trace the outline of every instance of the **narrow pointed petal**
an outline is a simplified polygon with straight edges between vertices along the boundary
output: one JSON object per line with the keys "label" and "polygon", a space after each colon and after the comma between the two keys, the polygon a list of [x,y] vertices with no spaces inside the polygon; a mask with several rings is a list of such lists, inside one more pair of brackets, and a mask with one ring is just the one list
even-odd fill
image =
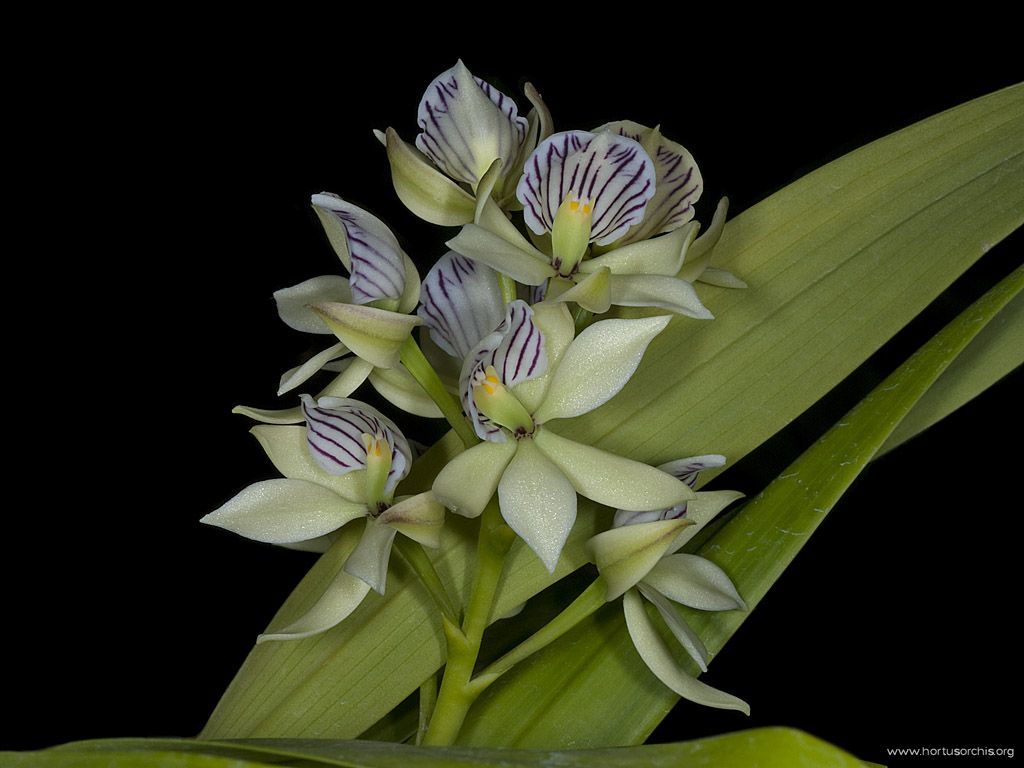
{"label": "narrow pointed petal", "polygon": [[510,389],[521,383],[542,375],[549,366],[543,334],[533,321],[534,310],[521,300],[517,300],[507,305],[505,318],[495,331],[480,341],[471,354],[465,360],[460,376],[460,395],[463,408],[481,439],[501,442],[505,439],[499,427],[494,424],[477,408],[472,391],[474,376],[488,366],[494,366],[503,385]]}
{"label": "narrow pointed petal", "polygon": [[403,254],[403,259],[405,274],[405,280],[403,292],[399,298],[396,310],[399,314],[409,314],[414,311],[419,301],[421,287],[421,283],[419,275],[415,265],[407,255]]}
{"label": "narrow pointed petal", "polygon": [[611,302],[617,306],[654,307],[668,310],[691,318],[709,320],[715,318],[701,302],[691,283],[676,278],[656,275],[613,275],[611,281]]}
{"label": "narrow pointed petal", "polygon": [[317,397],[348,397],[363,383],[374,369],[373,364],[356,356],[351,356],[344,359],[324,366],[325,370],[335,370],[338,375],[319,393]]}
{"label": "narrow pointed petal", "polygon": [[693,205],[697,202],[703,189],[703,181],[699,170],[691,154],[679,144],[663,137],[659,131],[630,121],[620,121],[602,125],[594,132],[607,131],[631,138],[639,142],[654,162],[656,178],[656,191],[648,206],[643,222],[626,235],[623,242],[636,242],[677,229],[690,221],[694,215]]}
{"label": "narrow pointed petal", "polygon": [[534,416],[539,424],[553,419],[573,417],[591,411],[609,400],[624,387],[637,368],[650,341],[667,326],[670,315],[632,320],[604,320],[587,327],[568,347],[554,374],[544,402]]}
{"label": "narrow pointed petal", "polygon": [[278,640],[295,640],[317,635],[334,627],[350,615],[361,603],[369,592],[370,588],[365,582],[348,574],[343,570],[338,573],[320,598],[304,616],[291,624],[279,630],[259,635],[257,643]]}
{"label": "narrow pointed petal", "polygon": [[362,476],[360,472],[354,472],[344,476],[331,475],[324,471],[311,455],[307,443],[307,428],[302,426],[257,425],[249,431],[256,438],[277,470],[287,478],[310,481],[325,487],[347,500],[360,503],[364,501]]}
{"label": "narrow pointed petal", "polygon": [[576,492],[562,473],[529,438],[518,441],[516,453],[504,473],[498,486],[499,501],[502,515],[508,524],[538,556],[549,572],[554,572],[562,549],[576,519]]}
{"label": "narrow pointed petal", "polygon": [[383,525],[377,520],[367,517],[366,527],[358,544],[346,561],[343,571],[367,583],[373,590],[382,595],[385,593],[387,572],[392,546],[397,530],[387,525]]}
{"label": "narrow pointed petal", "polygon": [[645,510],[669,507],[694,498],[696,494],[686,484],[667,474],[648,465],[561,437],[548,429],[540,428],[535,434],[534,441],[559,468],[580,494],[597,502],[615,508]]}
{"label": "narrow pointed petal", "polygon": [[[685,503],[685,518],[694,522],[693,526],[683,529],[669,550],[670,554],[676,552],[692,539],[709,522],[732,503],[743,497],[742,493],[736,491],[725,490],[721,491],[697,492],[694,498]],[[669,510],[666,514],[674,517],[674,510]]]}
{"label": "narrow pointed petal", "polygon": [[483,442],[466,450],[448,462],[435,479],[432,488],[435,499],[456,514],[471,518],[479,516],[496,491],[501,477],[516,451],[516,443],[512,441],[500,442]]}
{"label": "narrow pointed petal", "polygon": [[280,545],[285,548],[300,551],[304,551],[313,552],[321,554],[327,552],[330,547],[337,539],[337,531],[332,533],[306,541],[284,544]]}
{"label": "narrow pointed petal", "polygon": [[607,253],[581,262],[580,271],[586,273],[593,272],[606,267],[614,274],[636,274],[676,276],[682,267],[689,247],[697,233],[698,225],[693,222],[665,236],[617,247]]}
{"label": "narrow pointed petal", "polygon": [[718,566],[709,560],[695,555],[678,553],[670,555],[661,560],[643,580],[670,600],[701,610],[709,611],[746,610],[746,605],[727,574]]}
{"label": "narrow pointed petal", "polygon": [[568,309],[564,303],[546,302],[532,306],[534,314],[533,322],[540,330],[544,339],[544,347],[548,362],[547,370],[543,374],[517,384],[513,393],[530,413],[534,413],[543,401],[552,376],[559,362],[575,336],[575,327]]}
{"label": "narrow pointed petal", "polygon": [[401,347],[415,326],[423,322],[417,317],[365,306],[335,303],[314,304],[314,309],[336,336],[357,355],[378,367],[387,368],[395,366],[399,360]]}
{"label": "narrow pointed petal", "polygon": [[[337,343],[314,355],[301,365],[291,369],[282,375],[277,393],[279,397],[305,382],[323,368],[325,364],[347,353],[348,349],[341,343]],[[322,320],[317,320],[323,325]]]}
{"label": "narrow pointed petal", "polygon": [[748,287],[747,283],[727,270],[714,267],[708,267],[700,274],[699,281],[701,282],[719,287],[735,289],[744,289]]}
{"label": "narrow pointed petal", "polygon": [[727,460],[724,456],[716,454],[709,454],[679,459],[660,465],[659,469],[676,477],[694,489],[701,471],[725,466]]}
{"label": "narrow pointed petal", "polygon": [[403,434],[393,422],[374,408],[357,400],[325,397],[316,402],[307,395],[302,395],[302,404],[307,423],[307,444],[314,459],[328,474],[341,475],[366,468],[366,449],[362,440],[362,434],[385,438],[392,452],[392,458],[385,492],[392,492],[399,481],[405,477],[411,468],[411,449]]}
{"label": "narrow pointed petal", "polygon": [[323,193],[312,196],[312,204],[325,229],[328,239],[351,276],[350,283],[353,301],[358,305],[381,299],[400,299],[405,289],[405,255],[390,229],[378,218],[330,193]]}
{"label": "narrow pointed petal", "polygon": [[628,630],[636,650],[653,674],[666,686],[682,697],[699,704],[716,708],[737,710],[749,715],[749,706],[740,699],[705,684],[681,670],[644,608],[642,598],[634,589],[624,595],[624,611]]}
{"label": "narrow pointed petal", "polygon": [[393,129],[388,128],[385,135],[385,143],[392,176],[392,182],[398,197],[409,210],[421,219],[440,226],[458,226],[474,221],[475,198],[434,167],[432,162],[399,137]]}
{"label": "narrow pointed petal", "polygon": [[293,329],[308,333],[329,334],[332,332],[312,308],[313,303],[332,302],[349,303],[353,301],[348,279],[337,275],[325,275],[310,279],[291,287],[278,290],[273,295],[280,316],[283,322]]}
{"label": "narrow pointed petal", "polygon": [[582,201],[588,201],[593,208],[590,241],[602,245],[613,242],[642,220],[646,206],[655,191],[654,165],[641,146],[633,140],[610,133],[595,134],[583,131],[570,131],[556,134],[543,141],[529,158],[517,188],[517,197],[523,205],[524,218],[530,229],[538,234],[551,231],[559,207],[571,195]]}
{"label": "narrow pointed petal", "polygon": [[431,490],[423,493],[403,499],[382,513],[378,518],[379,523],[390,527],[425,546],[436,548],[440,546],[440,538],[445,516],[445,506],[436,500]]}
{"label": "narrow pointed petal", "polygon": [[476,189],[476,201],[474,213],[474,223],[480,223],[484,208],[487,204],[494,204],[492,193],[502,174],[503,168],[503,162],[500,158],[494,160],[482,177],[479,182]]}
{"label": "narrow pointed petal", "polygon": [[529,285],[539,285],[556,273],[547,257],[535,249],[529,250],[513,244],[496,234],[475,224],[466,224],[455,238],[445,243],[448,247],[461,255],[482,263],[513,278],[517,281]]}
{"label": "narrow pointed petal", "polygon": [[240,405],[232,408],[232,413],[246,416],[262,423],[279,425],[296,424],[304,421],[304,416],[300,407],[276,410],[252,408],[248,406]]}
{"label": "narrow pointed petal", "polygon": [[427,88],[419,105],[418,120],[421,132],[416,139],[416,146],[450,177],[475,187],[496,158],[508,162],[517,154],[526,134],[527,120],[518,115],[518,108],[511,99],[486,82],[473,76],[460,60],[455,66],[439,75]]}
{"label": "narrow pointed petal", "polygon": [[679,531],[691,523],[681,519],[677,519],[612,529],[592,537],[586,544],[587,552],[607,584],[606,600],[611,601],[625,593],[648,575],[671,545]]}
{"label": "narrow pointed petal", "polygon": [[507,164],[508,168],[502,190],[502,196],[498,203],[503,210],[522,210],[522,204],[516,199],[516,188],[522,175],[525,163],[539,143],[550,136],[553,131],[553,124],[550,112],[540,94],[532,84],[528,82],[524,85],[524,92],[532,107],[527,117],[528,126],[525,138],[516,156]]}
{"label": "narrow pointed petal", "polygon": [[692,282],[696,281],[711,264],[714,249],[723,232],[728,210],[728,199],[723,197],[716,208],[711,224],[693,243],[688,250],[682,269],[678,275],[679,278]]}
{"label": "narrow pointed petal", "polygon": [[664,597],[654,590],[641,583],[638,588],[639,592],[654,605],[676,639],[703,672],[707,672],[707,667],[709,656],[705,645],[681,617],[677,609]]}
{"label": "narrow pointed petal", "polygon": [[431,339],[442,349],[462,362],[478,342],[497,328],[506,315],[497,275],[491,267],[449,251],[430,270],[423,281],[420,304],[417,314],[429,328]]}
{"label": "narrow pointed petal", "polygon": [[384,398],[405,412],[428,418],[442,418],[443,414],[436,404],[407,370],[404,366],[400,365],[390,369],[378,368],[372,370],[368,378],[371,384]]}
{"label": "narrow pointed petal", "polygon": [[556,301],[563,302],[574,302],[583,308],[595,314],[602,314],[608,311],[612,300],[612,296],[610,274],[608,269],[601,269],[589,274],[582,280],[564,293],[557,297]]}
{"label": "narrow pointed petal", "polygon": [[274,479],[255,483],[244,489],[221,507],[201,518],[201,522],[223,528],[253,540],[274,544],[286,544],[314,539],[336,530],[348,522],[366,514],[365,506],[347,501],[325,487],[308,481],[292,479]]}

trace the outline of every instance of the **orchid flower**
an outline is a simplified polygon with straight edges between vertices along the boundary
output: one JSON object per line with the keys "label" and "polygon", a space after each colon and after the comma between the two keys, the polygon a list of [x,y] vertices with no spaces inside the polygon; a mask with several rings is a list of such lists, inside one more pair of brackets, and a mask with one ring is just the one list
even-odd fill
{"label": "orchid flower", "polygon": [[576,517],[577,493],[603,504],[634,511],[681,504],[695,495],[687,484],[654,468],[562,437],[547,426],[554,420],[583,415],[608,401],[624,387],[640,362],[649,342],[668,324],[669,316],[630,320],[608,320],[595,323],[574,338],[574,325],[565,304],[545,303],[531,307],[519,299],[509,304],[502,325],[475,345],[462,368],[460,390],[464,408],[482,442],[453,458],[438,475],[433,485],[434,497],[459,515],[478,517],[497,490],[500,512],[508,524],[538,556],[549,572],[553,572]]}
{"label": "orchid flower", "polygon": [[526,285],[546,287],[546,299],[574,303],[594,313],[605,313],[611,305],[657,307],[698,319],[712,318],[689,282],[676,277],[697,229],[693,226],[660,240],[631,243],[596,258],[588,258],[593,247],[608,246],[619,241],[644,222],[649,203],[657,198],[657,167],[637,140],[614,132],[565,131],[547,138],[530,156],[516,190],[528,228],[541,239],[542,250],[522,236],[509,222],[494,214],[478,216],[476,223],[468,224],[448,245],[456,252],[482,262]]}
{"label": "orchid flower", "polygon": [[256,482],[200,521],[264,542],[325,552],[337,530],[355,519],[365,518],[365,528],[357,545],[318,602],[302,617],[277,632],[261,636],[260,640],[300,638],[318,634],[338,624],[356,609],[371,589],[384,594],[388,563],[394,537],[398,532],[426,546],[437,547],[445,511],[429,492],[395,499],[396,485],[410,472],[412,457],[410,446],[395,423],[371,407],[356,400],[325,397],[316,402],[308,395],[301,396],[306,427],[258,425],[253,431],[284,478]]}
{"label": "orchid flower", "polygon": [[[422,416],[441,417],[439,409],[399,362],[400,348],[420,319],[410,314],[419,300],[420,281],[416,268],[387,226],[376,217],[328,192],[312,196],[312,203],[331,244],[351,278],[326,274],[274,293],[280,318],[290,327],[307,333],[334,334],[339,341],[282,375],[278,396],[297,388],[322,368],[340,373],[319,396],[348,397],[367,379],[385,398],[404,410]],[[235,411],[270,423],[298,423],[304,419],[300,408],[270,411],[241,406]]]}
{"label": "orchid flower", "polygon": [[426,89],[418,108],[418,124],[421,130],[415,141],[415,149],[403,141],[392,128],[376,136],[386,146],[396,192],[405,205],[416,215],[432,223],[451,226],[472,222],[478,201],[493,198],[503,211],[516,208],[515,191],[525,160],[541,140],[551,134],[550,114],[536,90],[528,83],[524,90],[533,107],[527,118],[522,117],[515,102],[492,85],[477,77],[459,60],[453,67],[437,76]]}
{"label": "orchid flower", "polygon": [[[654,511],[617,510],[613,528],[590,539],[587,547],[607,585],[607,601],[623,596],[623,605],[628,631],[641,658],[662,683],[684,698],[711,707],[740,710],[749,715],[749,705],[736,697],[713,688],[691,676],[679,667],[644,605],[644,599],[653,605],[677,641],[703,672],[707,671],[708,653],[702,641],[690,628],[672,602],[707,611],[746,610],[746,606],[726,573],[711,561],[695,555],[678,552],[700,529],[740,494],[728,491],[698,493],[682,504]],[[677,460],[658,467],[693,488],[701,470],[724,465],[725,458],[717,454]]]}

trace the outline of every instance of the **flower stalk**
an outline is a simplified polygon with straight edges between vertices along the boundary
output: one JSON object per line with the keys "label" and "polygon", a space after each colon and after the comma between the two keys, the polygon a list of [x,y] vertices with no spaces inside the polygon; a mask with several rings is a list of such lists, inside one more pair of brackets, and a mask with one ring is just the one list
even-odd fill
{"label": "flower stalk", "polygon": [[410,336],[402,345],[399,359],[424,390],[438,406],[447,421],[462,440],[466,447],[470,447],[479,442],[470,426],[464,417],[461,408],[456,400],[445,388],[433,367],[426,358],[414,339]]}

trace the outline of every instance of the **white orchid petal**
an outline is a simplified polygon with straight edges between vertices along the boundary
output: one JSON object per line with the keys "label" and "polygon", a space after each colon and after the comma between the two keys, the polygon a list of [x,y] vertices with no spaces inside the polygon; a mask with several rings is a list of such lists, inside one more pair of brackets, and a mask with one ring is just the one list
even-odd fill
{"label": "white orchid petal", "polygon": [[314,309],[331,330],[353,353],[379,367],[389,368],[398,364],[401,348],[414,327],[423,322],[417,317],[361,305],[333,303],[314,304]]}
{"label": "white orchid petal", "polygon": [[311,202],[326,231],[328,238],[344,265],[351,274],[350,284],[353,302],[363,304],[382,299],[398,299],[404,295],[406,277],[405,255],[391,230],[377,217],[331,193],[320,193],[312,197]]}
{"label": "white orchid petal", "polygon": [[713,286],[734,289],[744,289],[748,287],[747,283],[730,272],[714,267],[708,267],[700,274],[699,281]]}
{"label": "white orchid petal", "polygon": [[420,278],[416,267],[412,261],[407,255],[403,254],[403,260],[405,272],[405,281],[402,295],[399,298],[396,310],[399,314],[407,315],[414,311],[419,301],[421,286]]}
{"label": "white orchid petal", "polygon": [[707,671],[709,656],[705,645],[681,617],[677,609],[666,599],[656,591],[641,583],[638,588],[641,594],[653,604],[656,608],[675,638],[703,672]]}
{"label": "white orchid petal", "polygon": [[388,369],[378,368],[372,370],[368,378],[372,386],[387,400],[407,413],[429,418],[442,418],[444,414],[403,365]]}
{"label": "white orchid petal", "polygon": [[428,87],[419,105],[418,120],[421,132],[416,139],[416,146],[451,177],[475,186],[495,159],[510,160],[517,154],[526,134],[527,120],[519,116],[517,107],[511,99],[483,80],[474,77],[460,60],[455,66],[439,75]]}
{"label": "white orchid petal", "polygon": [[508,169],[500,202],[501,208],[507,210],[522,210],[522,205],[516,198],[516,187],[522,175],[525,163],[538,144],[553,133],[551,114],[540,94],[532,84],[528,82],[524,86],[523,90],[532,107],[527,116],[528,125],[525,139],[516,155],[507,165]]}
{"label": "white orchid petal", "polygon": [[282,375],[277,395],[282,395],[302,384],[322,369],[325,364],[347,353],[349,349],[339,342],[314,355],[301,365],[291,369]]}
{"label": "white orchid petal", "polygon": [[598,534],[586,542],[587,553],[599,570],[607,585],[606,600],[610,601],[620,596],[645,578],[672,544],[677,534],[689,522],[680,520],[657,521],[644,525],[638,525],[612,529]]}
{"label": "white orchid petal", "polygon": [[585,276],[582,280],[560,295],[554,300],[560,302],[574,302],[583,308],[595,314],[602,314],[607,312],[612,302],[611,277],[608,269],[601,269]]}
{"label": "white orchid petal", "polygon": [[468,449],[449,461],[437,476],[432,487],[434,498],[454,513],[470,518],[479,516],[497,489],[501,477],[516,451],[516,441],[501,442],[483,442]]}
{"label": "white orchid petal", "polygon": [[692,677],[679,668],[676,662],[644,608],[642,598],[634,589],[624,595],[624,611],[628,630],[634,645],[642,659],[654,675],[669,688],[682,697],[699,704],[716,708],[737,710],[749,715],[749,705],[736,697],[713,688]]}
{"label": "white orchid petal", "polygon": [[316,483],[294,479],[275,479],[255,483],[244,489],[218,509],[201,518],[201,522],[223,528],[253,540],[275,544],[293,543],[317,538],[338,529],[346,523],[366,514],[366,506],[345,500],[332,491]]}
{"label": "white orchid petal", "polygon": [[679,459],[660,465],[658,469],[673,475],[691,487],[695,487],[701,471],[722,467],[727,463],[726,457],[718,454],[707,454]]}
{"label": "white orchid petal", "polygon": [[347,500],[362,503],[364,499],[362,475],[358,472],[342,476],[331,475],[325,472],[311,456],[306,440],[307,428],[302,426],[257,425],[249,431],[256,438],[277,470],[287,478],[309,481],[324,486]]}
{"label": "white orchid petal", "polygon": [[591,231],[590,240],[600,245],[611,243],[626,233],[629,227],[641,221],[648,202],[655,191],[654,165],[641,146],[633,140],[610,133],[595,134],[583,131],[569,131],[553,135],[541,143],[529,158],[517,188],[517,197],[524,207],[524,218],[531,230],[538,233],[552,230],[558,208],[571,195],[592,205]]}
{"label": "white orchid petal", "polygon": [[284,548],[299,551],[305,551],[323,554],[332,546],[337,539],[337,531],[332,533],[306,541],[284,544],[280,545]]}
{"label": "white orchid petal", "polygon": [[533,322],[543,335],[545,352],[548,360],[547,370],[543,374],[517,384],[513,393],[530,414],[534,412],[544,400],[550,380],[559,362],[575,336],[575,327],[567,306],[563,303],[546,302],[533,305]]}
{"label": "white orchid petal", "polygon": [[317,635],[332,628],[344,620],[362,603],[370,589],[369,585],[342,570],[336,575],[323,594],[307,613],[295,622],[279,630],[259,635],[257,643],[279,640],[295,640]]}
{"label": "white orchid petal", "polygon": [[459,226],[474,220],[475,199],[457,184],[439,171],[431,161],[398,136],[390,127],[385,134],[385,145],[390,166],[393,185],[397,195],[406,207],[421,219],[440,226]]}
{"label": "white orchid petal", "polygon": [[526,247],[508,242],[506,239],[476,224],[466,224],[456,237],[446,243],[448,247],[461,255],[482,263],[527,285],[539,285],[556,273],[547,256],[526,243]]}
{"label": "white orchid petal", "polygon": [[430,330],[430,337],[441,349],[461,361],[466,358],[477,343],[496,328],[506,315],[497,273],[490,267],[449,250],[430,270],[423,281],[420,306],[417,313]]}
{"label": "white orchid petal", "polygon": [[273,295],[280,318],[291,328],[307,333],[330,334],[331,331],[311,307],[314,303],[331,302],[352,303],[352,293],[348,279],[337,275],[323,275],[305,281],[294,286],[275,291]]}
{"label": "white orchid petal", "polygon": [[373,590],[382,595],[385,593],[387,572],[392,546],[397,530],[368,517],[365,529],[356,547],[345,562],[344,571],[368,584]]}
{"label": "white orchid petal", "polygon": [[620,306],[643,307],[655,307],[669,310],[682,315],[696,319],[714,319],[713,314],[704,307],[692,285],[685,281],[676,278],[658,275],[612,275],[610,282],[611,303]]}
{"label": "white orchid petal", "polygon": [[502,515],[508,524],[538,556],[549,572],[554,571],[563,547],[576,518],[576,492],[562,473],[529,438],[518,441],[515,454],[501,478],[498,488],[499,502]]}
{"label": "white orchid petal", "polygon": [[539,424],[553,419],[573,417],[591,411],[609,400],[624,387],[637,368],[649,343],[670,321],[669,315],[632,320],[604,320],[589,326],[570,344],[558,365],[543,403],[534,415]]}
{"label": "white orchid petal", "polygon": [[492,423],[477,407],[472,391],[474,376],[488,366],[494,366],[502,384],[509,390],[521,383],[542,375],[549,367],[543,334],[533,321],[535,311],[520,299],[507,305],[504,319],[494,332],[482,339],[465,361],[460,376],[459,391],[463,407],[480,439],[500,442],[505,439],[499,427]]}
{"label": "white orchid petal", "polygon": [[243,415],[263,423],[280,425],[295,424],[304,421],[304,416],[300,407],[276,410],[261,409],[240,405],[232,409],[232,413]]}
{"label": "white orchid petal", "polygon": [[541,428],[535,434],[534,441],[559,468],[580,494],[597,502],[615,508],[642,510],[665,508],[695,498],[696,494],[686,484],[667,474],[648,465],[561,437],[550,430]]}
{"label": "white orchid petal", "polygon": [[403,434],[391,420],[367,404],[351,399],[324,397],[315,402],[307,394],[301,399],[307,423],[307,444],[314,459],[327,473],[340,476],[366,467],[366,448],[362,440],[362,434],[385,438],[392,452],[391,465],[384,493],[392,492],[399,481],[405,477],[411,468],[411,449]]}
{"label": "white orchid petal", "polygon": [[435,548],[440,547],[440,538],[445,516],[445,506],[436,500],[431,490],[402,499],[382,513],[378,518],[378,522],[391,527],[406,536],[428,547]]}
{"label": "white orchid petal", "polygon": [[700,556],[688,554],[672,554],[661,560],[643,580],[670,600],[701,610],[709,611],[746,610],[746,605],[729,577],[718,565]]}
{"label": "white orchid petal", "polygon": [[606,267],[614,274],[642,274],[676,276],[684,263],[688,248],[695,238],[698,227],[695,221],[665,236],[617,247],[607,253],[581,262],[580,271],[586,273],[593,272]]}
{"label": "white orchid petal", "polygon": [[[373,364],[356,356],[351,356],[336,362],[338,375],[319,393],[317,397],[348,397],[365,381],[371,372],[375,370]],[[325,365],[325,371],[333,368],[335,363]]]}

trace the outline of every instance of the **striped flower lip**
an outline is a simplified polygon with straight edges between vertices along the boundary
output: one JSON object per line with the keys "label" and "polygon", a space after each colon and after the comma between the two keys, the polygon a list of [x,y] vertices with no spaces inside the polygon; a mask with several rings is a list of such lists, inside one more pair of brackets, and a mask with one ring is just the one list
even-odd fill
{"label": "striped flower lip", "polygon": [[442,171],[455,180],[464,182],[475,188],[494,161],[501,158],[506,164],[502,178],[509,169],[507,165],[518,153],[527,135],[528,119],[519,116],[517,106],[513,100],[483,80],[472,75],[460,59],[455,66],[439,75],[426,89],[418,109],[418,123],[422,132],[415,138],[416,147],[431,159]]}
{"label": "striped flower lip", "polygon": [[410,471],[412,459],[411,449],[405,437],[392,421],[372,407],[354,399],[324,397],[317,401],[308,395],[302,395],[302,408],[307,424],[307,444],[311,455],[320,467],[330,474],[340,476],[359,470],[365,470],[372,461],[364,435],[384,446],[391,455],[382,500],[389,501],[393,498],[395,487]]}
{"label": "striped flower lip", "polygon": [[[724,466],[727,459],[721,455],[712,454],[685,458],[662,464],[658,468],[682,481],[691,488],[695,488],[701,471]],[[687,502],[673,507],[651,511],[639,511],[617,510],[613,522],[614,528],[642,523],[679,519],[687,514]]]}
{"label": "striped flower lip", "polygon": [[585,210],[590,219],[587,241],[605,246],[623,236],[630,227],[642,221],[648,202],[655,193],[655,167],[640,144],[630,138],[609,132],[569,131],[555,134],[541,143],[529,158],[517,188],[517,197],[524,207],[524,218],[531,230],[538,235],[554,231],[564,203],[580,205],[572,213]]}

